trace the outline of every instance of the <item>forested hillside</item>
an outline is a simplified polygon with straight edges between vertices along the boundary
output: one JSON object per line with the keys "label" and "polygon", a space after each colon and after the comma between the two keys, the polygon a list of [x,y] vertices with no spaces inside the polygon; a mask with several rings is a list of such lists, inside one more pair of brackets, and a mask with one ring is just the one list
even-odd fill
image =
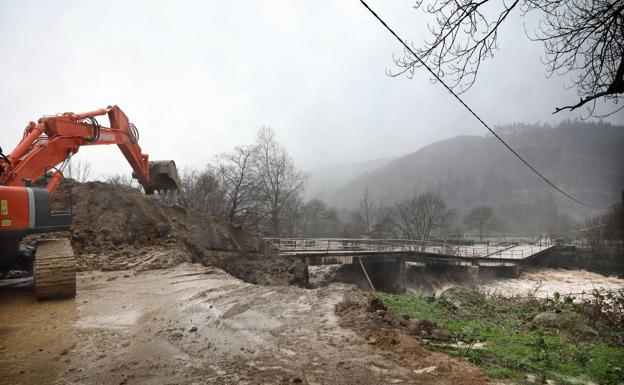
{"label": "forested hillside", "polygon": [[[576,204],[561,196],[547,185],[516,158],[493,137],[461,136],[434,143],[415,152],[397,159],[373,171],[356,178],[327,196],[327,203],[342,208],[355,208],[359,201],[353,197],[361,196],[365,189],[369,189],[371,195],[380,205],[389,205],[414,193],[433,192],[439,193],[451,207],[455,207],[461,212],[477,205],[488,205],[495,208],[499,216],[522,221],[530,227],[553,216],[564,215],[579,220],[596,212]],[[624,186],[624,127],[603,123],[590,123],[579,121],[566,121],[557,126],[516,124],[497,128],[498,132],[521,154],[527,158],[532,164],[561,188],[582,200],[596,206],[609,206],[619,198]]]}

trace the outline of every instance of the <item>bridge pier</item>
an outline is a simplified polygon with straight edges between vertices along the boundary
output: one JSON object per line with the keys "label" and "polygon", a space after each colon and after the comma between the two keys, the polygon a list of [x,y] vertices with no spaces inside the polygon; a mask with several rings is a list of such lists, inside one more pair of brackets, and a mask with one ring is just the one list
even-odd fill
{"label": "bridge pier", "polygon": [[520,269],[520,265],[515,265],[513,266],[503,266],[498,268],[498,270],[499,276],[507,278],[518,278],[520,275],[521,270]]}
{"label": "bridge pier", "polygon": [[475,264],[473,265],[465,267],[467,268],[468,277],[470,285],[474,287],[478,285],[479,279],[479,273],[480,269],[479,265]]}
{"label": "bridge pier", "polygon": [[519,278],[521,271],[521,266],[518,264],[514,265],[498,266],[481,266],[480,271],[480,279],[485,280],[499,278]]}
{"label": "bridge pier", "polygon": [[[406,262],[404,257],[395,257],[391,258],[386,258],[382,261],[368,261],[363,258],[362,263],[373,285],[377,291],[399,294],[406,292]],[[355,262],[359,265],[359,261]]]}

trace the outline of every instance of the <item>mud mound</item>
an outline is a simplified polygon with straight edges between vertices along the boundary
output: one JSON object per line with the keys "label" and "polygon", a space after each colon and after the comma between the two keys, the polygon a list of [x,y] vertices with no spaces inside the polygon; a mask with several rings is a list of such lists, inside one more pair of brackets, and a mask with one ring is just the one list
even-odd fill
{"label": "mud mound", "polygon": [[335,311],[339,317],[341,326],[351,328],[366,339],[368,343],[389,352],[393,357],[407,367],[413,368],[415,384],[447,384],[469,385],[489,383],[481,370],[467,362],[456,359],[428,349],[420,337],[447,339],[451,337],[450,333],[441,329],[434,323],[410,319],[406,316],[399,316],[386,309],[379,299],[354,292],[337,305]]}
{"label": "mud mound", "polygon": [[56,194],[53,209],[67,209],[71,199],[73,212],[72,244],[78,256],[80,266],[83,270],[90,269],[113,270],[128,268],[143,269],[169,267],[183,262],[192,261],[221,268],[236,277],[252,283],[267,284],[282,284],[296,282],[303,269],[293,261],[278,257],[274,249],[262,240],[210,215],[191,214],[178,207],[167,206],[133,188],[97,182],[72,183],[71,195],[64,189]]}

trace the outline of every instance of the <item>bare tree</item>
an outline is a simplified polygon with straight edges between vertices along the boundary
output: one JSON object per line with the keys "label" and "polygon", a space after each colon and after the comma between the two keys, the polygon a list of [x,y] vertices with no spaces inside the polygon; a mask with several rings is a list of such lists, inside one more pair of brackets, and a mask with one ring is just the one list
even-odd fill
{"label": "bare tree", "polygon": [[[515,10],[521,17],[533,12],[540,15],[539,23],[533,32],[528,33],[530,39],[543,43],[546,54],[544,60],[548,75],[570,73],[580,99],[578,103],[556,108],[555,113],[565,109],[573,110],[588,103],[590,114],[594,115],[596,100],[602,97],[616,104],[624,92],[624,0],[511,0],[507,1],[437,0],[429,2],[418,0],[414,8],[420,8],[426,13],[433,15],[435,22],[429,29],[432,39],[426,41],[422,48],[414,48],[414,52],[440,76],[449,79],[449,86],[460,92],[467,90],[474,84],[483,61],[493,56],[498,47],[498,36],[501,26]],[[405,49],[405,55],[394,60],[400,71],[388,72],[391,77],[406,74],[411,77],[420,63],[409,50]]]}
{"label": "bare tree", "polygon": [[409,239],[424,240],[429,240],[432,233],[436,230],[447,227],[455,212],[447,208],[446,204],[439,194],[430,193],[426,193],[402,201],[395,204],[395,223],[402,236]]}
{"label": "bare tree", "polygon": [[387,231],[391,224],[392,207],[384,207],[379,204],[375,204],[371,196],[369,188],[367,186],[364,190],[361,198],[358,212],[353,215],[352,219],[360,223],[364,234],[369,237],[382,237]]}
{"label": "bare tree", "polygon": [[218,171],[211,167],[207,167],[203,170],[199,170],[192,168],[183,170],[181,174],[180,183],[180,191],[169,194],[159,194],[158,198],[166,204],[175,204],[191,212],[210,214],[222,218],[226,217],[225,192],[219,182]]}
{"label": "bare tree", "polygon": [[606,224],[605,235],[607,239],[614,241],[619,241],[621,244],[624,240],[624,191],[622,194],[622,201],[614,204],[612,208],[606,216]]}
{"label": "bare tree", "polygon": [[395,226],[393,218],[394,208],[391,206],[378,206],[375,211],[375,219],[371,234],[372,238],[383,238],[389,235],[394,233],[394,228]]}
{"label": "bare tree", "polygon": [[339,234],[342,228],[342,224],[338,217],[337,211],[333,208],[328,206],[323,202],[317,199],[312,199],[305,204],[303,208],[302,229],[302,235],[306,237],[334,237]]}
{"label": "bare tree", "polygon": [[305,212],[305,208],[302,200],[299,195],[291,195],[286,201],[282,210],[282,221],[284,224],[284,234],[288,237],[294,237],[301,232],[301,228]]}
{"label": "bare tree", "polygon": [[116,174],[112,174],[104,177],[104,181],[107,183],[116,185],[121,186],[126,186],[135,188],[139,189],[142,187],[129,175]]}
{"label": "bare tree", "polygon": [[292,160],[286,151],[276,141],[274,131],[268,127],[262,127],[257,134],[256,148],[257,154],[254,158],[254,172],[256,173],[258,198],[266,211],[270,222],[268,232],[272,235],[279,235],[281,230],[280,223],[282,209],[292,196],[300,194],[307,177],[296,169]]}
{"label": "bare tree", "polygon": [[359,213],[363,221],[364,227],[365,232],[367,236],[370,236],[372,230],[373,224],[373,213],[375,209],[375,206],[370,196],[370,191],[368,187],[366,187],[360,200]]}
{"label": "bare tree", "polygon": [[593,249],[598,249],[602,248],[605,241],[605,236],[606,222],[604,216],[595,216],[597,217],[588,218],[586,219],[584,228],[578,231],[585,236],[589,240],[590,244]]}
{"label": "bare tree", "polygon": [[596,249],[612,245],[616,245],[620,247],[624,246],[624,192],[623,195],[623,202],[618,202],[606,213],[586,219],[584,227],[577,231],[590,241],[592,248]]}
{"label": "bare tree", "polygon": [[219,176],[225,193],[227,206],[226,211],[226,219],[232,222],[237,222],[243,225],[248,225],[255,221],[255,217],[254,213],[257,211],[256,192],[256,181],[253,169],[254,146],[244,146],[242,147],[236,147],[233,151],[221,154],[218,158],[218,162]]}
{"label": "bare tree", "polygon": [[320,236],[322,230],[321,228],[323,225],[323,218],[328,207],[321,201],[317,199],[313,199],[306,203],[304,210],[303,235],[307,237],[315,237]]}
{"label": "bare tree", "polygon": [[495,228],[498,224],[498,219],[495,217],[493,209],[489,206],[475,206],[464,218],[464,224],[471,228],[476,228],[479,233],[479,238],[482,243],[483,237],[486,232]]}
{"label": "bare tree", "polygon": [[78,182],[83,183],[87,181],[91,176],[91,163],[87,160],[70,160],[67,165],[63,173],[65,177],[72,179]]}

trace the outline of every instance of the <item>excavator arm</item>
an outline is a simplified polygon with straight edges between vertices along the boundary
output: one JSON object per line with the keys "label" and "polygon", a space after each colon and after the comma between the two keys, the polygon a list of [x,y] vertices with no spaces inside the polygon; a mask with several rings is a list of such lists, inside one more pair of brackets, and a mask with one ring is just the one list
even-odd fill
{"label": "excavator arm", "polygon": [[[30,122],[26,128],[22,140],[9,155],[4,155],[0,148],[0,272],[16,268],[33,270],[35,291],[38,298],[67,297],[74,296],[76,291],[75,267],[76,263],[69,239],[47,240],[38,243],[34,260],[18,251],[20,240],[27,234],[69,230],[72,222],[71,212],[56,212],[51,210],[51,196],[55,191],[62,177],[62,172],[68,161],[83,146],[116,144],[132,167],[133,177],[137,178],[147,194],[157,191],[178,189],[179,181],[174,161],[150,161],[148,155],[143,154],[138,143],[138,131],[118,106],[109,107],[81,114],[68,113],[40,118],[37,123]],[[52,170],[52,175],[48,180],[45,188],[33,187],[32,183],[43,176],[47,177]],[[108,115],[110,127],[101,126],[95,117]]]}
{"label": "excavator arm", "polygon": [[[142,153],[141,148],[138,144],[138,131],[121,109],[116,106],[109,107],[81,114],[70,113],[40,118],[37,123],[30,122],[25,130],[23,139],[8,156],[0,157],[0,186],[26,186],[50,171],[54,171],[46,187],[51,195],[55,192],[62,176],[62,168],[67,160],[78,151],[81,146],[116,144],[133,169],[133,177],[137,178],[147,194],[151,194],[155,191],[179,189],[179,181],[174,161],[150,162],[148,155]],[[101,126],[95,117],[108,115],[110,127]]]}

